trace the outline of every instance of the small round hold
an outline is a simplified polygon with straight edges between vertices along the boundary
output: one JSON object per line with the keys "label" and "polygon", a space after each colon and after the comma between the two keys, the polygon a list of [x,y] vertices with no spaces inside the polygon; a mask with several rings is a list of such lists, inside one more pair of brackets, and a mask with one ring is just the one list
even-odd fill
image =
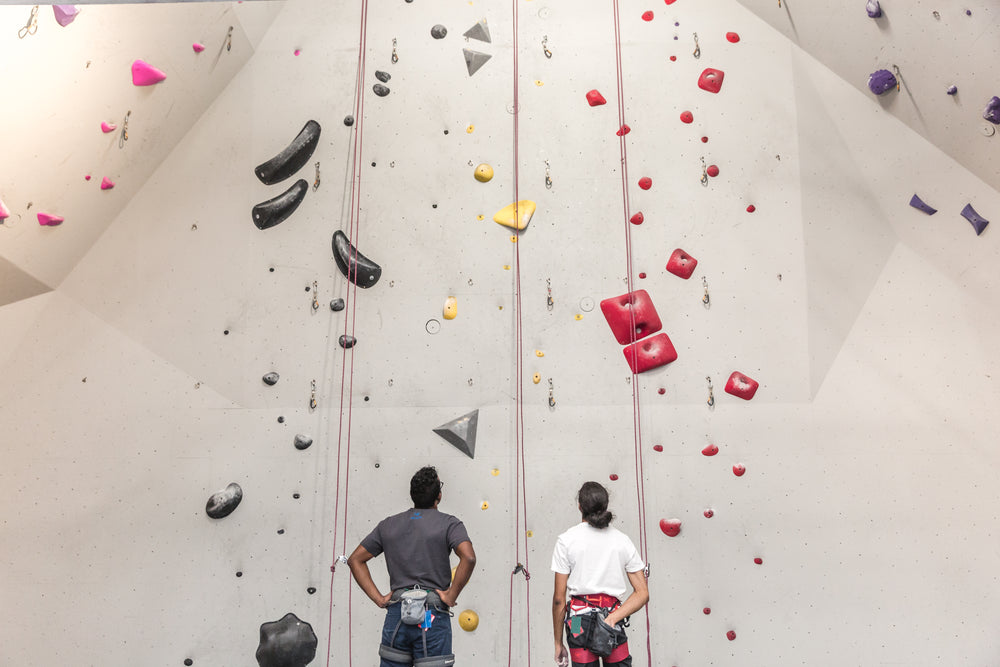
{"label": "small round hold", "polygon": [[489,508],[489,504],[487,501],[483,501],[481,505],[481,510],[486,510]]}
{"label": "small round hold", "polygon": [[660,444],[658,444],[653,446],[653,450],[657,452],[662,452],[664,447]]}
{"label": "small round hold", "polygon": [[538,373],[534,373],[532,379],[533,383],[535,384],[539,384],[541,380],[541,375]]}
{"label": "small round hold", "polygon": [[637,276],[641,279],[645,279],[647,276],[648,275],[644,272],[640,272]]}
{"label": "small round hold", "polygon": [[391,78],[391,76],[388,72],[377,70],[375,73],[376,78],[380,81],[384,83],[388,82]]}
{"label": "small round hold", "polygon": [[341,347],[345,349],[350,349],[355,345],[357,341],[355,337],[347,334],[344,334],[340,336],[338,341]]}
{"label": "small round hold", "polygon": [[283,424],[285,422],[285,418],[283,416],[279,416],[277,419],[277,421],[279,424]]}
{"label": "small round hold", "polygon": [[649,177],[641,177],[638,182],[639,187],[644,190],[649,190],[652,186],[652,179]]}
{"label": "small round hold", "polygon": [[313,444],[313,439],[306,435],[301,434],[297,434],[294,438],[294,445],[296,449],[301,450],[305,450]]}
{"label": "small round hold", "polygon": [[654,18],[654,12],[652,11],[646,11],[641,16],[642,20],[648,22],[653,20]]}
{"label": "small round hold", "polygon": [[738,33],[734,32],[727,32],[726,35],[727,40],[731,43],[736,43],[740,42],[740,37]]}
{"label": "small round hold", "polygon": [[758,565],[761,565],[763,562],[762,558],[758,557],[754,558],[754,563]]}
{"label": "small round hold", "polygon": [[311,287],[309,286],[305,286],[304,290],[305,292],[309,292],[311,291]]}
{"label": "small round hold", "polygon": [[188,667],[189,667],[194,664],[192,659],[189,658],[184,660],[184,665]]}
{"label": "small round hold", "polygon": [[376,95],[380,97],[385,97],[390,93],[390,89],[380,83],[378,83],[373,85],[373,90]]}
{"label": "small round hold", "polygon": [[574,319],[578,321],[582,320],[583,319],[583,315],[579,313],[578,313],[574,315]]}
{"label": "small round hold", "polygon": [[276,372],[269,372],[262,377],[262,381],[269,386],[274,386],[279,380],[280,375]]}
{"label": "small round hold", "polygon": [[958,90],[957,86],[953,85],[952,85],[948,87],[946,91],[948,95],[956,95],[958,91]]}
{"label": "small round hold", "polygon": [[680,119],[683,123],[688,124],[692,123],[694,119],[692,111],[683,111],[680,115]]}
{"label": "small round hold", "polygon": [[715,165],[709,165],[706,169],[707,175],[714,178],[718,176],[720,172],[719,167]]}
{"label": "small round hold", "polygon": [[230,332],[227,328],[223,333],[228,336]]}
{"label": "small round hold", "polygon": [[708,138],[707,136],[702,136],[701,138],[701,142],[703,143],[707,143],[709,139]]}
{"label": "small round hold", "polygon": [[670,61],[675,62],[676,62],[677,58],[675,55],[671,55],[669,58]]}
{"label": "small round hold", "polygon": [[477,181],[485,183],[491,181],[494,175],[494,169],[488,164],[482,163],[475,168],[474,177]]}
{"label": "small round hold", "polygon": [[440,24],[436,24],[431,29],[431,36],[435,39],[443,39],[447,34],[447,28]]}
{"label": "small round hold", "polygon": [[370,400],[370,396],[367,396],[367,395],[363,397],[364,402],[369,402]]}
{"label": "small round hold", "polygon": [[753,204],[747,206],[746,210],[748,213],[752,213],[755,212],[756,208]]}
{"label": "small round hold", "polygon": [[703,614],[705,615],[709,615],[711,614],[711,610],[709,607],[705,607],[704,609],[703,607]]}
{"label": "small round hold", "polygon": [[338,312],[344,310],[345,306],[345,302],[343,298],[338,298],[333,299],[330,303],[330,307],[331,311]]}
{"label": "small round hold", "polygon": [[616,474],[611,474],[610,473],[609,478],[611,481],[617,481],[619,478],[620,477]]}
{"label": "small round hold", "polygon": [[345,126],[349,127],[353,125],[355,121],[353,115],[346,115],[343,121]]}
{"label": "small round hold", "polygon": [[285,529],[278,529],[277,534],[279,535],[283,535],[285,531],[283,530]]}
{"label": "small round hold", "polygon": [[315,594],[317,589],[314,587],[309,587],[307,588],[307,592],[310,596],[311,595]]}
{"label": "small round hold", "polygon": [[239,578],[240,578],[243,576],[243,572],[241,571],[237,571],[236,573],[236,577]]}
{"label": "small round hold", "polygon": [[446,129],[442,131],[444,135],[448,135],[450,130]]}
{"label": "small round hold", "polygon": [[300,499],[300,497],[301,497],[299,493],[294,493],[293,495],[293,499]]}
{"label": "small round hold", "polygon": [[468,632],[472,632],[478,627],[479,621],[479,616],[475,611],[466,609],[459,614],[459,624],[462,629]]}
{"label": "small round hold", "polygon": [[376,462],[374,465],[374,466],[376,469],[380,468],[380,463]]}
{"label": "small round hold", "polygon": [[495,476],[499,476],[500,472],[498,468],[495,468],[491,470],[491,475],[497,477]]}
{"label": "small round hold", "polygon": [[272,273],[275,272],[275,268],[274,267],[270,267],[268,271]]}
{"label": "small round hold", "polygon": [[746,471],[745,465],[737,463],[733,467],[733,472],[735,476],[740,477],[744,475]]}
{"label": "small round hold", "polygon": [[666,393],[666,389],[662,387],[661,386],[658,390],[658,394],[663,395]]}
{"label": "small round hold", "polygon": [[736,639],[736,634],[734,631],[730,630],[731,631],[728,631],[726,635],[729,640],[732,641]]}
{"label": "small round hold", "polygon": [[710,509],[706,509],[705,511],[704,509],[703,515],[707,518],[712,518],[714,515],[714,511]]}
{"label": "small round hold", "polygon": [[226,488],[212,495],[209,499],[206,505],[206,512],[209,517],[213,519],[221,519],[231,514],[237,507],[240,503],[243,497],[243,492],[241,488],[236,482],[228,484]]}

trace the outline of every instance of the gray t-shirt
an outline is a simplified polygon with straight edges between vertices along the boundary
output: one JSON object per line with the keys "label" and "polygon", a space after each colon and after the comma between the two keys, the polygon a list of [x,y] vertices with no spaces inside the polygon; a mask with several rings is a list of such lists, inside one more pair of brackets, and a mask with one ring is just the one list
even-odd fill
{"label": "gray t-shirt", "polygon": [[383,519],[370,534],[362,540],[361,545],[375,557],[384,552],[392,590],[416,586],[445,590],[449,587],[451,579],[450,554],[457,545],[470,539],[463,523],[457,518],[434,509],[411,509]]}

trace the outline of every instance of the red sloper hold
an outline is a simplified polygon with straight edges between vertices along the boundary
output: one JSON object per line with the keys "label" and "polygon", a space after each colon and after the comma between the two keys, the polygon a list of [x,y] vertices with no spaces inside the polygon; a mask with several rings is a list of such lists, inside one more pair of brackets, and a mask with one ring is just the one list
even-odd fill
{"label": "red sloper hold", "polygon": [[685,280],[690,278],[699,262],[683,250],[679,248],[674,250],[666,265],[666,270],[675,275]]}
{"label": "red sloper hold", "polygon": [[714,444],[710,444],[701,451],[704,456],[712,456],[716,455],[719,451],[718,446]]}
{"label": "red sloper hold", "polygon": [[659,523],[662,532],[668,536],[673,537],[679,535],[681,528],[681,521],[678,519],[661,519]]}
{"label": "red sloper hold", "polygon": [[682,112],[679,117],[681,121],[687,124],[693,123],[694,118],[692,112],[687,110]]}
{"label": "red sloper hold", "polygon": [[652,186],[652,179],[648,177],[641,177],[638,182],[639,187],[644,190],[649,190]]}
{"label": "red sloper hold", "polygon": [[638,374],[670,363],[676,360],[678,356],[673,344],[665,333],[661,333],[637,342],[622,349],[633,374]]}
{"label": "red sloper hold", "polygon": [[654,15],[653,11],[647,11],[642,14],[642,18],[643,20],[648,22],[653,20],[654,16]]}
{"label": "red sloper hold", "polygon": [[723,71],[711,68],[706,68],[699,77],[698,83],[698,87],[711,93],[718,93],[722,86],[725,75]]}
{"label": "red sloper hold", "polygon": [[[603,300],[600,305],[602,311],[618,343],[624,345],[643,338],[658,331],[662,328],[662,324],[650,297],[646,290],[637,290],[630,293]],[[635,327],[633,336],[631,327]]]}
{"label": "red sloper hold", "polygon": [[753,398],[759,386],[757,381],[739,372],[734,371],[729,378],[725,386],[725,392],[748,401]]}
{"label": "red sloper hold", "polygon": [[635,225],[641,225],[644,221],[644,216],[642,212],[638,212],[630,217],[630,222]]}
{"label": "red sloper hold", "polygon": [[606,104],[606,100],[602,94],[595,89],[586,93],[586,97],[589,104],[592,107],[598,106]]}

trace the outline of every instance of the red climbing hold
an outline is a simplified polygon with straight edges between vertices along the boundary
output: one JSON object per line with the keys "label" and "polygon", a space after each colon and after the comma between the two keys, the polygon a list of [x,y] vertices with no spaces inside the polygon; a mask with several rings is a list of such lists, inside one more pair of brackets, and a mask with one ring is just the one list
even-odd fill
{"label": "red climbing hold", "polygon": [[702,136],[701,138],[701,142],[703,143],[707,143],[708,141],[708,137],[706,136]]}
{"label": "red climbing hold", "polygon": [[670,5],[677,1],[675,0],[665,0],[665,4],[668,5]]}
{"label": "red climbing hold", "polygon": [[710,509],[706,509],[703,513],[706,518],[712,518],[714,515],[714,511]]}
{"label": "red climbing hold", "polygon": [[719,448],[715,444],[711,444],[702,449],[702,454],[706,456],[714,456],[719,452]]}
{"label": "red climbing hold", "polygon": [[752,205],[747,206],[746,210],[748,213],[752,213],[756,210],[755,206],[751,204]]}
{"label": "red climbing hold", "polygon": [[661,333],[644,340],[638,341],[622,349],[633,374],[641,373],[670,363],[676,360],[678,356],[673,344],[665,333]]}
{"label": "red climbing hold", "polygon": [[740,41],[740,37],[738,33],[734,32],[726,32],[726,39],[731,43],[737,43]]}
{"label": "red climbing hold", "polygon": [[704,609],[703,607],[703,614],[708,615],[712,614],[711,613],[711,609],[709,607],[705,607]]}
{"label": "red climbing hold", "polygon": [[754,558],[754,563],[758,565],[761,565],[763,562],[762,558],[758,557]]}
{"label": "red climbing hold", "polygon": [[620,477],[616,474],[612,474],[608,476],[611,481],[617,481],[619,478]]}
{"label": "red climbing hold", "polygon": [[683,250],[679,248],[674,250],[666,265],[666,270],[675,275],[685,280],[690,278],[699,262]]}
{"label": "red climbing hold", "polygon": [[606,104],[606,100],[602,94],[595,89],[586,93],[587,100],[591,107],[599,106]]}
{"label": "red climbing hold", "polygon": [[644,216],[642,212],[637,212],[630,218],[630,222],[635,225],[641,225],[644,221]]}
{"label": "red climbing hold", "polygon": [[660,319],[649,295],[644,289],[635,291],[601,301],[600,307],[618,343],[624,345],[643,338],[658,331],[663,327]]}
{"label": "red climbing hold", "polygon": [[681,529],[681,521],[678,519],[660,519],[659,525],[662,532],[668,536],[673,537],[677,536]]}
{"label": "red climbing hold", "polygon": [[720,172],[718,166],[714,165],[709,165],[706,170],[707,175],[714,178],[718,176]]}
{"label": "red climbing hold", "polygon": [[638,275],[639,279],[645,279],[646,277],[646,273],[644,272],[640,272]]}
{"label": "red climbing hold", "polygon": [[666,391],[666,389],[662,387],[661,386],[658,390],[658,394],[663,395],[665,395]]}
{"label": "red climbing hold", "polygon": [[759,386],[757,381],[739,372],[734,371],[729,378],[725,386],[725,392],[748,401],[753,398]]}
{"label": "red climbing hold", "polygon": [[654,15],[653,11],[647,11],[642,14],[642,19],[645,21],[652,21],[654,17]]}
{"label": "red climbing hold", "polygon": [[620,137],[627,135],[631,130],[627,124],[623,124],[620,128],[615,134]]}
{"label": "red climbing hold", "polygon": [[735,640],[737,634],[733,631],[731,630],[727,632],[727,638],[731,641]]}
{"label": "red climbing hold", "polygon": [[639,179],[638,185],[641,189],[645,190],[649,190],[652,186],[652,179],[648,177],[643,177]]}
{"label": "red climbing hold", "polygon": [[699,77],[698,83],[698,87],[711,93],[718,93],[722,86],[725,75],[723,71],[712,68],[706,68]]}
{"label": "red climbing hold", "polygon": [[738,463],[733,466],[733,471],[734,475],[738,477],[742,477],[745,473],[746,469],[745,465]]}
{"label": "red climbing hold", "polygon": [[694,119],[691,111],[685,110],[680,115],[680,120],[685,123],[688,124],[692,123]]}
{"label": "red climbing hold", "polygon": [[676,62],[677,58],[675,55],[671,55],[669,58],[672,62]]}
{"label": "red climbing hold", "polygon": [[658,452],[662,452],[663,450],[663,446],[658,444],[653,446],[654,451]]}

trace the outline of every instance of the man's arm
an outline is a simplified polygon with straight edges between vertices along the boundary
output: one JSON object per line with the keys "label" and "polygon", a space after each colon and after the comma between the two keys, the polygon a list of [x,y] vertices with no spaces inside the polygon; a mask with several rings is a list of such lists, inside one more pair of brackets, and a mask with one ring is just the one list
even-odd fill
{"label": "man's arm", "polygon": [[347,563],[355,580],[368,597],[380,608],[386,608],[391,598],[391,592],[385,595],[380,593],[371,576],[367,562],[375,557],[360,544],[348,559]]}
{"label": "man's arm", "polygon": [[449,608],[455,606],[458,596],[469,580],[476,564],[476,556],[471,541],[466,540],[457,545],[454,550],[460,560],[450,587],[446,590],[437,590],[442,602]]}
{"label": "man's arm", "polygon": [[563,641],[564,623],[567,604],[567,588],[568,574],[555,572],[552,611],[555,652],[555,659],[558,665],[569,665],[568,653]]}
{"label": "man's arm", "polygon": [[605,620],[607,624],[613,626],[626,617],[639,610],[648,602],[649,598],[648,589],[645,575],[643,570],[627,573],[630,583],[633,587],[633,591],[621,606],[616,610],[608,615]]}

